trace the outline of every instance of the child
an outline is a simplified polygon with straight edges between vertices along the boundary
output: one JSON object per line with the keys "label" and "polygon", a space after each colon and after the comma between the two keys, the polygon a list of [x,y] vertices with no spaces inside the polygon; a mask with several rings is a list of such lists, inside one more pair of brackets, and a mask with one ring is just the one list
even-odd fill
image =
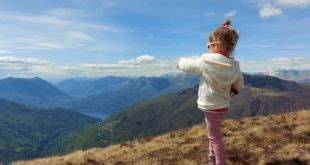
{"label": "child", "polygon": [[197,74],[200,76],[200,80],[198,94],[198,101],[197,99],[198,108],[204,112],[206,126],[208,130],[209,148],[208,164],[226,165],[226,150],[221,135],[220,126],[224,116],[228,109],[233,93],[237,93],[243,86],[243,77],[238,62],[230,55],[236,46],[239,36],[236,30],[230,28],[230,20],[226,20],[224,24],[209,35],[207,47],[208,47],[209,53],[204,54],[198,59],[181,58],[177,65],[177,68],[185,72]]}

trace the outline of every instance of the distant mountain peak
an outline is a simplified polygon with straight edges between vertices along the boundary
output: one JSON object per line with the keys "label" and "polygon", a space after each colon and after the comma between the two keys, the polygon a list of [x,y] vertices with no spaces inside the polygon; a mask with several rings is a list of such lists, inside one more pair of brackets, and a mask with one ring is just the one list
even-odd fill
{"label": "distant mountain peak", "polygon": [[[40,78],[40,77],[34,77],[30,79],[33,79],[33,80],[43,80],[43,79]],[[45,81],[45,80],[44,80]]]}
{"label": "distant mountain peak", "polygon": [[293,81],[302,82],[310,82],[310,69],[306,70],[297,70],[290,67],[290,68],[280,70],[276,70],[265,73],[260,73],[262,74],[277,77],[281,79]]}
{"label": "distant mountain peak", "polygon": [[42,79],[42,78],[35,76],[37,77],[29,78],[17,77],[13,77],[11,76],[6,78],[0,79],[1,80],[38,80],[47,81]]}
{"label": "distant mountain peak", "polygon": [[70,96],[57,88],[54,85],[47,81],[39,77],[27,78],[19,78],[9,77],[4,79],[0,79],[0,97],[2,97],[8,100],[27,105],[38,106],[42,106],[44,107],[52,105],[56,105],[71,99],[71,96]]}

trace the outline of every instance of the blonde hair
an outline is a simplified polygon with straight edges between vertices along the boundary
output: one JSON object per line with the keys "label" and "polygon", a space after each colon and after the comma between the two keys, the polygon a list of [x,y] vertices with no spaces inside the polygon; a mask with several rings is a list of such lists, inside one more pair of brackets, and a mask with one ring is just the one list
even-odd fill
{"label": "blonde hair", "polygon": [[220,41],[220,47],[221,51],[224,51],[230,54],[234,49],[236,47],[239,37],[238,31],[235,29],[231,29],[230,27],[231,21],[228,19],[227,19],[222,26],[221,26],[215,30],[210,34],[208,39],[210,43],[211,42]]}

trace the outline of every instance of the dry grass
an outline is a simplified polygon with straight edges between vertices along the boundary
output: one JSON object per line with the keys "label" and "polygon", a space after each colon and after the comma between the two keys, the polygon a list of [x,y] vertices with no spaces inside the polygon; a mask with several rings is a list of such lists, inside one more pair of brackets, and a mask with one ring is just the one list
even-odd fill
{"label": "dry grass", "polygon": [[251,92],[254,96],[285,96],[290,94],[292,92],[282,91],[276,91],[268,89],[260,88],[251,87],[249,88]]}
{"label": "dry grass", "polygon": [[[274,115],[263,117],[248,118],[236,120],[225,120],[222,125],[222,131],[227,151],[228,164],[263,164],[292,163],[309,164],[310,160],[310,111],[303,110],[301,111],[278,115]],[[208,151],[208,146],[207,131],[204,124],[193,127],[189,129],[184,129],[173,132],[157,137],[148,137],[115,145],[110,146],[106,148],[95,148],[85,151],[79,151],[63,156],[58,156],[39,159],[31,161],[21,161],[12,163],[16,165],[67,164],[116,164],[120,165],[125,164],[184,164],[188,165],[195,164],[205,164]]]}

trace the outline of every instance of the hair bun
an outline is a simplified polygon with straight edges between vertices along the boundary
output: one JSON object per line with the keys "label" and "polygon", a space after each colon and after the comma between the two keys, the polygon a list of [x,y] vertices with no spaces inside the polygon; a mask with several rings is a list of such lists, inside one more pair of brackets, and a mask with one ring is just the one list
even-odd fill
{"label": "hair bun", "polygon": [[223,27],[229,27],[231,23],[230,19],[228,19],[224,22]]}

